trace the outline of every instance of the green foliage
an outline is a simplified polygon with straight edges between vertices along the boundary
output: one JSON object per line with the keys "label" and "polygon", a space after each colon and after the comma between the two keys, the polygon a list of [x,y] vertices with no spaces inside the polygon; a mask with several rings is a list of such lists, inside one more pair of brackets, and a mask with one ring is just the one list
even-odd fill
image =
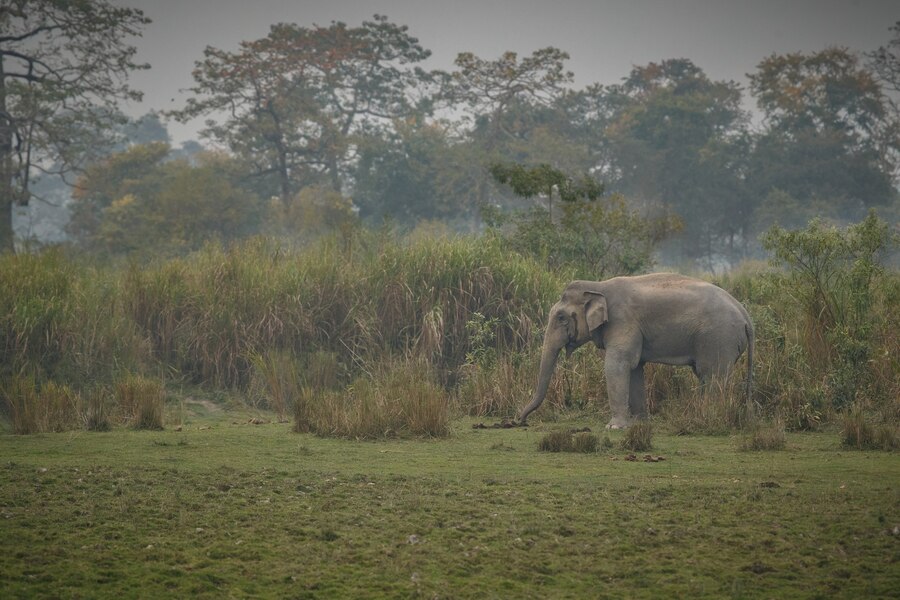
{"label": "green foliage", "polygon": [[[291,250],[270,240],[254,239],[227,249],[212,245],[190,256],[154,263],[88,268],[55,251],[0,258],[0,280],[8,292],[0,297],[3,376],[31,377],[38,391],[47,381],[69,386],[84,399],[78,417],[86,422],[89,399],[105,393],[127,373],[166,373],[166,377],[247,399],[257,410],[274,410],[279,419],[289,418],[300,397],[310,406],[331,393],[337,400],[351,382],[372,380],[384,364],[422,359],[430,364],[430,375],[451,395],[453,410],[483,417],[512,418],[532,394],[539,358],[539,344],[547,309],[576,270],[567,266],[552,272],[510,250],[511,241],[493,234],[477,238],[452,238],[423,234],[399,241],[360,230],[348,240],[326,237],[304,248]],[[747,268],[716,281],[748,306],[757,329],[753,400],[763,419],[779,418],[788,430],[815,429],[835,420],[835,407],[860,400],[889,422],[898,416],[897,357],[900,351],[895,308],[900,294],[896,273],[878,268],[877,240],[884,227],[873,221],[851,229],[857,254],[837,260],[831,279],[841,324],[833,323],[820,306],[799,301],[816,295],[815,281],[802,273],[761,272]],[[688,369],[647,364],[648,407],[667,431],[682,433],[727,433],[751,423],[746,404],[744,361],[730,379],[702,388]],[[575,407],[599,422],[608,417],[602,354],[588,348],[560,361],[541,414],[552,421]]]}
{"label": "green foliage", "polygon": [[258,230],[261,210],[259,200],[239,185],[240,169],[234,160],[222,154],[206,153],[198,156],[195,164],[182,160],[169,160],[169,146],[163,143],[154,143],[144,146],[134,146],[95,165],[80,179],[71,230],[88,249],[114,254],[173,256],[198,249],[211,240],[226,241],[245,236]]}
{"label": "green foliage", "polygon": [[78,428],[80,424],[80,398],[68,385],[61,385],[51,381],[38,385],[32,377],[12,376],[0,381],[0,406],[9,418],[14,433],[21,434],[60,432]]}
{"label": "green foliage", "polygon": [[360,218],[377,226],[386,221],[404,228],[412,228],[422,221],[437,219],[453,227],[465,228],[477,214],[476,183],[483,175],[482,157],[468,144],[455,138],[450,125],[443,122],[426,122],[424,118],[413,118],[405,120],[394,120],[393,129],[385,132],[382,137],[370,136],[361,141],[359,161],[354,169],[353,203],[359,207]]}
{"label": "green foliage", "polygon": [[[531,256],[552,270],[570,272],[574,278],[599,280],[618,275],[633,274],[650,269],[653,264],[653,253],[659,243],[680,228],[680,222],[672,217],[649,219],[642,216],[638,211],[628,208],[622,196],[615,194],[592,202],[573,201],[562,205],[563,214],[559,222],[551,222],[543,209],[539,208],[513,216],[503,229],[505,242],[515,251]],[[493,223],[500,225],[506,224],[507,218],[498,217]]]}
{"label": "green foliage", "polygon": [[60,251],[52,251],[42,254],[17,257],[9,255],[0,256],[0,286],[5,291],[0,297],[0,352],[0,363],[4,375],[21,372],[34,372],[44,368],[51,369],[63,359],[61,327],[70,320],[72,305],[72,279],[67,269],[68,264]]}
{"label": "green foliage", "polygon": [[540,164],[534,167],[527,167],[517,163],[507,164],[495,161],[489,168],[492,177],[500,184],[508,185],[518,197],[527,199],[539,196],[546,197],[548,204],[548,221],[553,222],[552,200],[555,193],[563,202],[595,201],[602,195],[604,186],[586,173],[580,177],[573,178],[547,164]]}
{"label": "green foliage", "polygon": [[580,100],[591,124],[598,129],[597,152],[609,162],[605,170],[617,174],[610,187],[665,215],[673,214],[682,220],[684,230],[675,243],[679,254],[688,258],[709,260],[719,252],[740,255],[740,241],[745,240],[753,203],[744,193],[742,170],[747,151],[746,116],[741,106],[741,94],[736,82],[711,81],[701,68],[686,59],[671,59],[634,68],[622,84],[587,88]]}
{"label": "green foliage", "polygon": [[879,327],[873,307],[884,281],[883,260],[895,241],[886,224],[871,212],[865,220],[844,230],[826,226],[816,219],[806,229],[789,231],[774,226],[763,238],[763,245],[773,253],[775,261],[788,267],[791,289],[804,314],[806,331],[805,344],[815,368],[828,371],[829,393],[832,405],[838,408],[850,406],[861,393],[865,394],[872,389],[873,375],[870,366],[874,348],[873,332]]}
{"label": "green foliage", "polygon": [[[752,154],[747,179],[755,196],[763,197],[775,190],[797,199],[797,210],[781,209],[794,224],[813,205],[817,214],[843,220],[861,220],[869,207],[896,205],[895,173],[900,139],[897,134],[900,121],[875,74],[860,63],[859,58],[846,48],[833,47],[810,54],[773,55],[760,62],[755,73],[750,75],[751,90],[766,118],[766,129],[760,134]],[[790,221],[781,221],[782,226],[791,225]]]}
{"label": "green foliage", "polygon": [[88,431],[108,431],[111,429],[110,414],[110,407],[111,401],[109,392],[104,388],[95,386],[94,388],[87,391],[83,396],[83,404],[82,417],[84,424],[84,428]]}
{"label": "green foliage", "polygon": [[269,233],[280,236],[308,242],[324,236],[339,234],[346,244],[350,244],[354,234],[360,223],[354,211],[352,202],[337,192],[325,186],[313,186],[303,188],[286,204],[276,197],[271,200],[266,217],[268,222],[266,228]]}
{"label": "green foliage", "polygon": [[501,321],[496,317],[488,319],[479,312],[475,312],[465,326],[469,337],[469,350],[466,354],[466,363],[478,367],[489,368],[495,364],[497,359],[497,353],[495,345],[495,332]]}

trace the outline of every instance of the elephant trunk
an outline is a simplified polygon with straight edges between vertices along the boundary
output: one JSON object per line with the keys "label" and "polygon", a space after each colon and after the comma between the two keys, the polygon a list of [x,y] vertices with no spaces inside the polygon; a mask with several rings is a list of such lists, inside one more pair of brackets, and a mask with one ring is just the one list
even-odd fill
{"label": "elephant trunk", "polygon": [[560,349],[559,347],[553,347],[545,341],[542,353],[538,382],[531,401],[528,406],[523,409],[520,414],[518,420],[522,425],[526,424],[528,415],[539,407],[545,398],[550,382],[556,364]]}

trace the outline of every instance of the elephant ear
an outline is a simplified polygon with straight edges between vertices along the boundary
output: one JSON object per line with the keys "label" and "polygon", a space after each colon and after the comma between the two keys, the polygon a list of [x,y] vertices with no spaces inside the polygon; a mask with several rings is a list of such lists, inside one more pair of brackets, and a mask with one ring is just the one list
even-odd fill
{"label": "elephant ear", "polygon": [[599,292],[586,291],[585,295],[587,299],[585,305],[585,313],[588,330],[592,331],[599,327],[603,324],[607,322],[608,318],[607,313],[607,302],[605,297]]}

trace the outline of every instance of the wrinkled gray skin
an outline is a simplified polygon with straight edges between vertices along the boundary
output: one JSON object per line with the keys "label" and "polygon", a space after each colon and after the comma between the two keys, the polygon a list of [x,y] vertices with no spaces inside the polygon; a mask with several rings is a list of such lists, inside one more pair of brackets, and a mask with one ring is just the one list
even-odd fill
{"label": "wrinkled gray skin", "polygon": [[[644,364],[649,362],[673,365],[690,365],[702,381],[728,374],[741,354],[748,349],[748,366],[752,366],[754,336],[752,323],[746,309],[724,290],[707,282],[675,274],[651,274],[631,277],[619,277],[601,282],[574,281],[567,286],[560,300],[551,308],[543,342],[540,370],[536,388],[531,403],[520,412],[519,421],[524,425],[529,414],[540,406],[545,397],[560,349],[566,348],[568,354],[590,341],[605,351],[605,371],[612,417],[606,428],[617,429],[628,427],[635,418],[646,417]],[[748,367],[747,392],[749,401],[752,369]]]}

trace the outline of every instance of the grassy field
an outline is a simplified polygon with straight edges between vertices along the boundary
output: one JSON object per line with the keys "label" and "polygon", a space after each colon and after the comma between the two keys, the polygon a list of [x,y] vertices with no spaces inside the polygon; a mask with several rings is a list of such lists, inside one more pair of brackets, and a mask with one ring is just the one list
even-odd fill
{"label": "grassy field", "polygon": [[583,454],[537,452],[538,441],[549,431],[600,424],[587,417],[506,430],[473,430],[473,419],[454,420],[448,438],[359,442],[292,433],[290,423],[251,424],[247,413],[225,411],[209,403],[186,407],[181,430],[77,432],[20,436],[0,432],[0,597],[264,597],[331,598],[413,597],[444,598],[586,597],[895,598],[900,585],[900,454],[843,450],[837,433],[788,433],[785,451],[740,452],[740,437],[655,436],[652,454],[664,462],[628,461],[623,450]]}

